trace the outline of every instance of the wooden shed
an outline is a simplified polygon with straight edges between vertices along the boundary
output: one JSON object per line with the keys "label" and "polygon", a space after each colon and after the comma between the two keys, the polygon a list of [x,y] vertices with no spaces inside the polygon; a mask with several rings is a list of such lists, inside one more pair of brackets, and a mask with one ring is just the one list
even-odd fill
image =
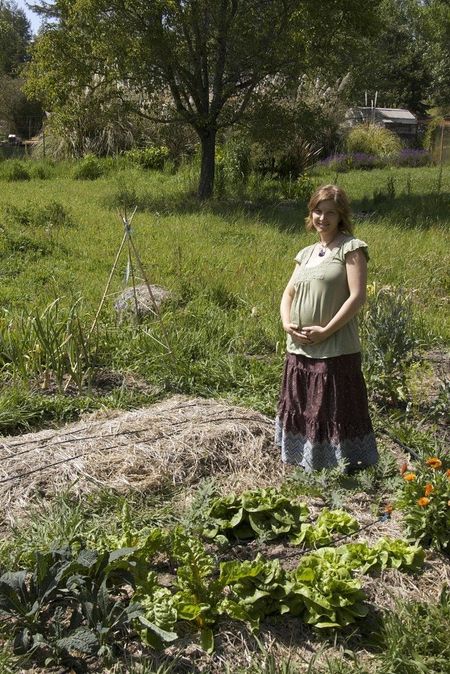
{"label": "wooden shed", "polygon": [[413,141],[417,138],[418,125],[418,121],[415,115],[406,109],[392,108],[368,107],[356,107],[347,111],[346,118],[347,125],[352,126],[364,123],[374,123],[389,129],[394,132],[406,141]]}

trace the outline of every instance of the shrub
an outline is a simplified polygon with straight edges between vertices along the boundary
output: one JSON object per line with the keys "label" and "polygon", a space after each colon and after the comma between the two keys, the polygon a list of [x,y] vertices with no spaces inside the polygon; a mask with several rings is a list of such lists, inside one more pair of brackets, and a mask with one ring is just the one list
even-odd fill
{"label": "shrub", "polygon": [[14,160],[8,163],[6,167],[6,179],[11,182],[16,181],[23,181],[30,180],[31,176],[28,170],[23,163]]}
{"label": "shrub", "polygon": [[363,153],[380,157],[384,157],[401,152],[402,146],[401,141],[396,134],[385,128],[375,124],[370,124],[366,125],[359,125],[351,129],[348,134],[346,140],[346,148],[349,153]]}
{"label": "shrub", "polygon": [[319,162],[317,166],[323,166],[335,172],[345,172],[353,169],[368,170],[376,168],[381,168],[386,165],[386,160],[380,157],[362,152],[357,152],[353,153],[344,153],[333,155]]}
{"label": "shrub", "polygon": [[432,158],[430,152],[426,150],[403,148],[396,156],[392,158],[393,165],[400,167],[406,167],[413,168],[432,165]]}
{"label": "shrub", "polygon": [[36,209],[34,220],[37,225],[48,228],[53,227],[59,228],[62,227],[72,227],[74,224],[72,218],[64,206],[60,203],[56,201],[51,201],[44,207]]}
{"label": "shrub", "polygon": [[104,174],[104,169],[100,160],[93,155],[87,155],[77,163],[73,173],[73,177],[78,180],[94,180],[100,177]]}
{"label": "shrub", "polygon": [[45,227],[70,227],[74,225],[72,218],[64,206],[60,203],[56,201],[51,201],[46,206],[33,208],[31,207],[19,208],[9,204],[4,207],[3,214],[5,224],[20,228]]}
{"label": "shrub", "polygon": [[227,184],[232,188],[240,192],[247,184],[251,169],[250,154],[250,148],[248,142],[243,138],[233,138],[226,143],[223,150],[222,161],[224,177]]}
{"label": "shrub", "polygon": [[365,359],[364,363],[367,382],[369,388],[380,402],[395,405],[407,399],[406,371],[413,359],[414,350],[417,344],[413,319],[411,298],[403,290],[389,287],[383,287],[378,290],[373,286],[369,287],[368,300],[361,322],[361,335],[363,340]]}
{"label": "shrub", "polygon": [[47,162],[40,161],[38,162],[32,162],[33,164],[31,171],[32,178],[34,179],[47,180],[52,178],[54,171],[54,167],[51,163]]}
{"label": "shrub", "polygon": [[139,165],[145,169],[163,170],[166,161],[169,157],[169,149],[165,146],[151,146],[145,148],[129,150],[123,155],[133,163]]}

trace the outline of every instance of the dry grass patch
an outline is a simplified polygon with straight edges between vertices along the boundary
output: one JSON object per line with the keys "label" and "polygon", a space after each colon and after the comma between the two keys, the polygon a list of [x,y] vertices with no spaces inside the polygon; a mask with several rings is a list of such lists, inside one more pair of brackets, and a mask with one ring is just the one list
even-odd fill
{"label": "dry grass patch", "polygon": [[47,430],[3,439],[0,448],[0,505],[11,516],[25,510],[36,496],[49,498],[69,488],[79,494],[106,487],[121,492],[130,490],[157,491],[169,485],[191,486],[197,484],[203,477],[212,476],[227,484],[228,489],[243,489],[251,486],[276,483],[280,477],[278,452],[273,449],[273,435],[272,420],[257,412],[215,400],[197,399],[176,396],[154,405],[134,411],[96,415],[57,430]]}

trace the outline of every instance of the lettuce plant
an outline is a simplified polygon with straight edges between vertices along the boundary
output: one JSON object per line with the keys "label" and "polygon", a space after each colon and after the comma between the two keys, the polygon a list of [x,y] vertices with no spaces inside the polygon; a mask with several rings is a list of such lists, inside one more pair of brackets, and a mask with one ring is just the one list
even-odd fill
{"label": "lettuce plant", "polygon": [[258,537],[264,540],[272,540],[298,531],[302,522],[307,519],[309,512],[305,504],[294,503],[288,498],[273,488],[249,490],[238,496],[234,494],[214,500],[206,514],[206,521],[203,533],[205,537],[212,539],[219,535],[225,536],[227,540],[247,540]]}

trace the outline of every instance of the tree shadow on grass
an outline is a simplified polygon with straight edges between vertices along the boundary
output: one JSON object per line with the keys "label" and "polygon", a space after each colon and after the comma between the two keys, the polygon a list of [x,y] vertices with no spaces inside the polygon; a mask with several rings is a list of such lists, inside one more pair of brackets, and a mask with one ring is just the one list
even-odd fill
{"label": "tree shadow on grass", "polygon": [[[293,233],[303,229],[304,220],[307,214],[307,206],[305,202],[289,199],[263,200],[245,196],[241,198],[214,198],[202,203],[194,193],[180,192],[165,195],[149,192],[139,195],[133,194],[126,195],[112,194],[105,202],[105,207],[123,210],[125,205],[130,212],[136,205],[138,212],[153,213],[160,216],[179,215],[190,215],[198,213],[209,213],[227,220],[234,220],[238,217],[248,218],[276,228],[282,232]],[[352,200],[352,208],[355,222],[368,221],[375,222],[380,219],[390,219],[394,226],[409,229],[426,229],[436,226],[448,225],[450,209],[450,192],[433,192],[421,195],[404,193],[398,194],[390,194],[386,191],[378,191],[373,196]]]}
{"label": "tree shadow on grass", "polygon": [[394,226],[409,229],[426,229],[436,226],[448,226],[450,215],[450,192],[436,192],[420,195],[403,193],[392,197],[386,193],[376,193],[373,197],[352,201],[352,207],[356,220],[369,219],[373,221],[380,219],[389,219]]}

